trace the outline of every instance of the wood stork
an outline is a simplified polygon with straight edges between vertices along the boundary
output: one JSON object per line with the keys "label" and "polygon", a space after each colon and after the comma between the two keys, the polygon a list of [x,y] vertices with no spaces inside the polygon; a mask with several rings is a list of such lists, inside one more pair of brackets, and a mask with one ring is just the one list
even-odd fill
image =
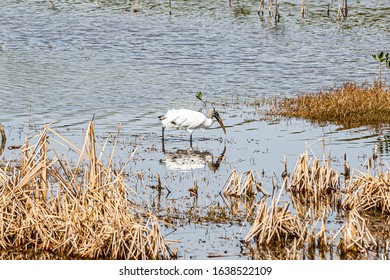
{"label": "wood stork", "polygon": [[217,120],[226,135],[226,130],[221,118],[220,117],[218,112],[214,109],[209,110],[207,117],[203,114],[199,112],[187,109],[174,109],[168,110],[166,114],[159,116],[159,120],[161,121],[162,125],[162,140],[164,144],[164,132],[165,128],[175,128],[179,129],[186,130],[190,133],[190,144],[192,148],[192,134],[194,130],[209,128],[213,122],[213,117]]}

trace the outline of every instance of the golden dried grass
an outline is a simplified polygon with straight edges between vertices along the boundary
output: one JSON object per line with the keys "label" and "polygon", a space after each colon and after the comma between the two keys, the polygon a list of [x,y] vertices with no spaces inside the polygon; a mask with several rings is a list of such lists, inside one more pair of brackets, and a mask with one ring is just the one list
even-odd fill
{"label": "golden dried grass", "polygon": [[234,168],[225,183],[222,189],[221,193],[226,197],[231,197],[250,198],[254,196],[259,193],[263,193],[265,195],[269,195],[262,186],[261,179],[256,171],[250,170],[245,172],[240,175]]}
{"label": "golden dried grass", "polygon": [[272,197],[271,204],[269,208],[264,198],[257,204],[257,214],[251,228],[244,239],[244,243],[248,243],[252,239],[254,239],[258,245],[279,244],[281,245],[293,242],[299,245],[304,242],[307,231],[307,227],[305,226],[297,215],[293,215],[288,209],[289,207],[289,203],[284,203],[280,206],[280,198],[283,191],[282,187],[277,198]]}
{"label": "golden dried grass", "polygon": [[304,241],[304,238],[306,231],[298,217],[293,215],[288,209],[288,203],[283,206],[278,206],[274,204],[268,208],[266,202],[262,201],[258,204],[258,212],[250,230],[244,239],[245,242],[248,242],[252,239],[256,240],[256,243],[260,245],[273,244],[282,244],[287,243],[290,241],[298,240],[298,244]]}
{"label": "golden dried grass", "polygon": [[335,235],[336,238],[341,231],[341,236],[337,245],[338,250],[339,248],[340,255],[344,255],[351,252],[358,253],[366,253],[369,249],[374,247],[377,245],[374,237],[367,226],[366,221],[355,208],[348,212],[347,219],[347,223],[343,226],[340,229]]}
{"label": "golden dried grass", "polygon": [[[61,258],[78,259],[169,259],[173,257],[168,245],[161,234],[157,218],[133,203],[132,195],[136,195],[135,191],[124,182],[123,175],[124,169],[116,170],[111,159],[114,152],[103,161],[105,144],[99,155],[94,132],[94,120],[88,127],[83,147],[80,149],[53,130],[47,127],[43,130],[36,144],[30,147],[27,139],[24,148],[20,166],[11,169],[6,166],[0,169],[0,247],[3,252],[2,256],[15,256],[16,252],[30,252],[26,256],[42,254],[46,256],[56,255]],[[71,167],[71,163],[57,154],[54,143],[62,145],[76,153],[78,160],[75,167]]]}
{"label": "golden dried grass", "polygon": [[356,127],[366,125],[374,125],[384,123],[390,123],[390,89],[385,87],[357,85],[356,83],[347,83],[339,88],[335,88],[331,90],[324,90],[320,92],[311,94],[302,94],[296,97],[280,99],[277,103],[269,112],[272,115],[278,115],[286,117],[304,118],[314,122],[325,123],[332,122],[347,128]]}
{"label": "golden dried grass", "polygon": [[380,172],[374,177],[370,172],[366,174],[362,171],[354,170],[352,177],[347,187],[345,197],[341,206],[347,209],[352,209],[356,208],[359,212],[372,211],[378,211],[384,214],[390,214],[390,170],[389,167],[386,171]]}
{"label": "golden dried grass", "polygon": [[307,148],[306,151],[300,155],[299,159],[298,159],[293,172],[291,180],[287,183],[287,190],[294,194],[313,196],[316,200],[316,202],[320,200],[323,195],[335,193],[340,188],[340,173],[334,170],[331,166],[330,155],[327,160],[322,162],[316,157],[310,157]]}

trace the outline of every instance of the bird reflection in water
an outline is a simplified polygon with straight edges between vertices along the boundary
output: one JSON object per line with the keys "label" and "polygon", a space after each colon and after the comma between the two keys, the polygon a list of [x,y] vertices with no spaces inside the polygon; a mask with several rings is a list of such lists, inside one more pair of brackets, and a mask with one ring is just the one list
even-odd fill
{"label": "bird reflection in water", "polygon": [[187,171],[195,169],[202,169],[207,165],[210,170],[215,172],[219,169],[221,161],[222,161],[226,151],[226,144],[221,154],[216,158],[208,151],[200,151],[190,148],[186,150],[177,150],[174,152],[164,151],[164,158],[159,161],[163,164],[170,170],[176,170]]}

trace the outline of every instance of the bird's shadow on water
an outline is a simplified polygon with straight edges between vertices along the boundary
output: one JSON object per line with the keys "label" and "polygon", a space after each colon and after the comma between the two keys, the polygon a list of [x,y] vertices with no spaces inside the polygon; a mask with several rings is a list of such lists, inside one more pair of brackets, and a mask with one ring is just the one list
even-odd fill
{"label": "bird's shadow on water", "polygon": [[160,159],[160,164],[163,164],[169,170],[184,171],[188,171],[196,169],[203,169],[207,166],[210,170],[215,172],[218,170],[226,152],[226,145],[225,143],[223,150],[219,156],[215,156],[208,150],[197,150],[190,147],[187,149],[173,149],[169,151],[163,148],[163,158]]}

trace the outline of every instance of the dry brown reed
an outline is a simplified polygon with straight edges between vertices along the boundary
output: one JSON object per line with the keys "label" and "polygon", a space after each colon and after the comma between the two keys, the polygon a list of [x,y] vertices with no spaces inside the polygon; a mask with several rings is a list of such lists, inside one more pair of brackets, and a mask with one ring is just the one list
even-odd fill
{"label": "dry brown reed", "polygon": [[[123,175],[124,169],[116,170],[112,159],[114,148],[111,155],[106,155],[103,147],[98,154],[98,145],[95,141],[94,120],[88,126],[83,147],[80,149],[53,130],[47,127],[43,131],[34,145],[30,146],[28,139],[24,145],[20,167],[9,168],[5,167],[0,169],[0,245],[2,257],[13,256],[18,252],[25,254],[26,259],[42,253],[49,258],[76,259],[169,259],[173,257],[168,245],[161,234],[157,218],[137,206],[131,199],[136,192],[124,182]],[[55,151],[59,144],[75,153],[78,159],[75,167]]]}
{"label": "dry brown reed", "polygon": [[0,122],[0,131],[1,137],[0,152],[0,156],[1,156],[5,148],[6,140],[6,136],[3,125]]}
{"label": "dry brown reed", "polygon": [[254,239],[258,245],[266,245],[270,244],[277,245],[277,244],[282,245],[293,242],[299,245],[304,242],[307,229],[300,220],[298,216],[294,216],[288,209],[290,204],[286,203],[281,206],[279,204],[279,195],[278,199],[273,198],[269,208],[264,199],[260,201],[257,206],[257,214],[252,226],[248,233],[244,239],[244,243],[248,243],[252,239]]}
{"label": "dry brown reed", "polygon": [[314,197],[315,202],[319,202],[323,195],[336,193],[340,186],[340,173],[334,170],[331,166],[330,154],[326,160],[325,159],[321,162],[316,156],[310,158],[308,149],[300,155],[299,159],[298,159],[293,172],[291,180],[287,183],[287,189],[290,193]]}
{"label": "dry brown reed", "polygon": [[366,174],[362,171],[354,170],[352,177],[346,189],[346,194],[341,206],[347,209],[355,209],[360,212],[369,211],[378,211],[384,214],[390,214],[390,170],[389,167],[386,171],[380,172],[374,177],[370,172]]}
{"label": "dry brown reed", "polygon": [[383,123],[390,123],[390,90],[385,87],[379,87],[379,85],[369,86],[360,86],[354,83],[347,83],[339,88],[335,88],[331,90],[324,90],[320,92],[312,94],[302,94],[296,97],[290,98],[284,98],[278,101],[275,107],[270,110],[268,114],[289,117],[303,118],[315,122],[323,123],[332,122],[347,128],[356,127],[364,125],[375,125]]}
{"label": "dry brown reed", "polygon": [[265,195],[269,195],[262,186],[261,180],[259,174],[255,171],[251,170],[247,171],[240,175],[234,168],[225,183],[223,188],[221,192],[225,197],[234,197],[249,198],[254,196],[259,193],[263,193]]}
{"label": "dry brown reed", "polygon": [[259,16],[263,17],[265,13],[265,0],[260,0],[259,6],[258,7],[258,11],[257,11]]}
{"label": "dry brown reed", "polygon": [[376,246],[376,242],[374,237],[367,226],[365,218],[362,218],[358,211],[355,208],[348,212],[347,219],[347,223],[343,226],[340,229],[335,235],[335,238],[341,231],[341,236],[337,245],[340,255],[344,255],[351,252],[358,253],[367,253],[368,249]]}
{"label": "dry brown reed", "polygon": [[341,0],[340,3],[341,1],[339,8],[338,7],[337,18],[338,20],[342,20],[348,17],[348,4],[347,0]]}

